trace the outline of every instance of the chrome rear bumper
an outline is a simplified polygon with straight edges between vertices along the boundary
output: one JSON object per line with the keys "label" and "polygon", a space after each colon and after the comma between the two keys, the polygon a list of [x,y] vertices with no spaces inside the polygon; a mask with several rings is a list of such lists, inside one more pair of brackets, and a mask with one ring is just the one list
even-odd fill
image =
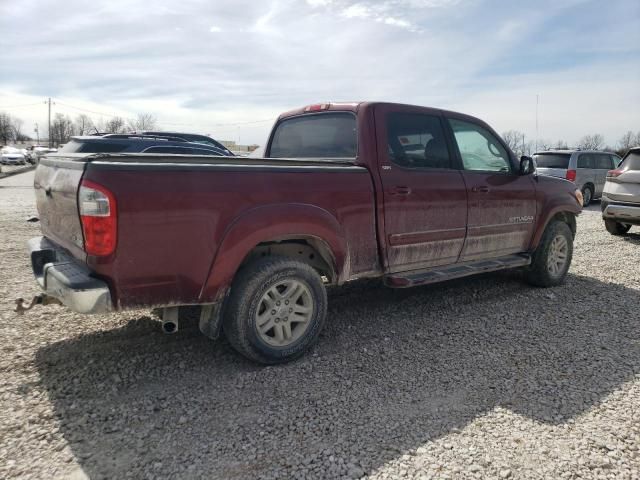
{"label": "chrome rear bumper", "polygon": [[47,294],[58,299],[66,306],[75,312],[88,314],[97,313],[105,313],[113,310],[110,292],[107,284],[103,281],[92,277],[91,272],[85,265],[69,255],[62,249],[44,237],[35,237],[28,241],[28,247],[30,254],[33,272],[37,282]]}

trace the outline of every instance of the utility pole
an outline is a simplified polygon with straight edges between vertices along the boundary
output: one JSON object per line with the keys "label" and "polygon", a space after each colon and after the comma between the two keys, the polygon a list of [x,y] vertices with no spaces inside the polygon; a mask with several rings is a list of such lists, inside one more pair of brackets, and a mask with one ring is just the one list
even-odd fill
{"label": "utility pole", "polygon": [[34,132],[36,133],[37,139],[37,143],[35,144],[39,145],[39,130],[38,123],[35,123]]}
{"label": "utility pole", "polygon": [[51,125],[51,108],[52,102],[50,97],[49,96],[48,101],[43,102],[47,104],[48,104],[48,130],[49,144],[49,148],[52,148],[52,144]]}
{"label": "utility pole", "polygon": [[539,128],[538,114],[539,106],[539,94],[537,94],[536,97],[536,133],[535,148],[536,153],[538,149]]}

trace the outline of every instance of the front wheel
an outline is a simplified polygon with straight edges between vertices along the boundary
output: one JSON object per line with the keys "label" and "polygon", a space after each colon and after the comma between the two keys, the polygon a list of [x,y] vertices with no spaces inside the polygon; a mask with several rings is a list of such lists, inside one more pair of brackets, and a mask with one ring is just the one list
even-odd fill
{"label": "front wheel", "polygon": [[605,220],[605,227],[610,234],[618,236],[626,234],[630,230],[631,226],[630,224],[625,224],[618,222],[614,220]]}
{"label": "front wheel", "polygon": [[237,351],[252,360],[266,364],[282,363],[301,356],[317,339],[324,324],[327,308],[327,294],[320,275],[309,265],[286,257],[273,256],[261,258],[246,265],[239,273],[232,286],[231,294],[225,312],[223,327],[227,339]]}
{"label": "front wheel", "polygon": [[548,287],[559,285],[563,282],[569,269],[571,263],[573,251],[573,235],[570,228],[566,223],[559,221],[554,221],[547,226],[541,241],[533,256],[533,260],[526,274],[527,281],[535,286]]}

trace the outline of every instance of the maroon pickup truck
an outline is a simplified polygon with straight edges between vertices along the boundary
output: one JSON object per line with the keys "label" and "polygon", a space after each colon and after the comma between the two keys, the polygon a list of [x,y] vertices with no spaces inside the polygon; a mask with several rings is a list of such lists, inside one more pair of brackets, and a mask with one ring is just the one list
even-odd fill
{"label": "maroon pickup truck", "polygon": [[160,307],[165,331],[177,331],[180,314],[184,306],[198,307],[202,332],[213,339],[222,331],[237,351],[258,362],[277,363],[300,356],[317,338],[327,315],[326,287],[365,277],[382,277],[389,287],[410,287],[506,268],[523,268],[527,280],[538,287],[561,284],[571,263],[577,216],[581,210],[582,196],[569,181],[535,175],[535,165],[528,156],[518,160],[489,125],[471,116],[429,108],[386,103],[316,104],[280,115],[266,145],[266,158],[210,157],[185,155],[121,154],[58,154],[42,159],[35,173],[35,191],[43,235],[29,242],[34,275],[45,292],[38,300],[41,304],[56,299],[76,312],[95,313],[142,307]]}

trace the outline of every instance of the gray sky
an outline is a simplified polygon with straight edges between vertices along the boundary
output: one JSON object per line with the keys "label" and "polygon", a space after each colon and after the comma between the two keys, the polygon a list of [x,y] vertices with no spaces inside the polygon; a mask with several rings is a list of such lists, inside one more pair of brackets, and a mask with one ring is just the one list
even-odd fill
{"label": "gray sky", "polygon": [[583,134],[602,133],[612,146],[626,130],[640,131],[640,3],[636,0],[582,1],[383,0],[379,1],[324,0],[142,1],[135,0],[87,1],[0,0],[0,109],[25,120],[25,133],[32,134],[32,123],[46,124],[46,106],[41,102],[51,95],[55,102],[54,111],[76,116],[84,110],[95,119],[116,115],[131,117],[140,111],[155,113],[162,127],[211,134],[218,138],[263,143],[274,118],[283,110],[322,101],[381,100],[440,107],[477,115],[499,130],[518,129],[535,136],[536,93],[540,95],[540,138],[576,142]]}

